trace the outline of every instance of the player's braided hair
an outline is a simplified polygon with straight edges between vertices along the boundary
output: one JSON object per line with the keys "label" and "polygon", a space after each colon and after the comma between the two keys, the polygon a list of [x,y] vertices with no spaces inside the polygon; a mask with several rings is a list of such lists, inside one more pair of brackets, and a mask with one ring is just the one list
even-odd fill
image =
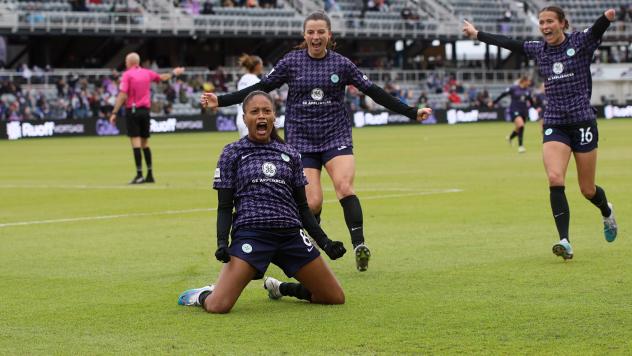
{"label": "player's braided hair", "polygon": [[[256,96],[260,95],[265,97],[271,104],[274,111],[274,101],[271,96],[267,92],[256,90],[249,93],[245,98],[242,105],[245,114],[246,107],[250,101]],[[273,126],[271,134],[271,139],[275,140],[281,143],[285,144],[284,140],[278,133],[276,127]],[[276,116],[276,112],[272,112]]]}

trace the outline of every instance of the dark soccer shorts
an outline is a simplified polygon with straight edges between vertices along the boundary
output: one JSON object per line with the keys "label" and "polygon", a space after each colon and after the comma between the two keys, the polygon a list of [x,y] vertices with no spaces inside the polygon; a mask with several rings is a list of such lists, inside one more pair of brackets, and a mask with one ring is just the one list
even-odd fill
{"label": "dark soccer shorts", "polygon": [[150,138],[150,116],[149,109],[145,108],[136,108],[132,114],[132,109],[126,108],[126,114],[127,136],[131,137],[135,137]]}
{"label": "dark soccer shorts", "polygon": [[543,125],[543,141],[544,143],[552,141],[562,142],[570,147],[573,152],[578,152],[583,153],[592,151],[598,147],[598,143],[599,135],[596,121],[595,120],[571,125]]}
{"label": "dark soccer shorts", "polygon": [[303,166],[305,168],[323,169],[322,168],[325,164],[332,159],[337,156],[348,155],[353,155],[353,146],[342,146],[326,151],[322,152],[308,153],[301,153],[301,157]]}
{"label": "dark soccer shorts", "polygon": [[270,263],[277,265],[288,277],[292,277],[304,266],[320,256],[320,253],[302,229],[293,228],[291,229],[242,229],[238,230],[234,233],[230,247],[230,255],[237,257],[245,261],[255,268],[257,272],[254,279],[261,279],[264,275]]}
{"label": "dark soccer shorts", "polygon": [[527,123],[525,122],[529,121],[529,116],[528,112],[520,111],[510,111],[511,120],[514,121],[518,116],[522,117],[524,122]]}

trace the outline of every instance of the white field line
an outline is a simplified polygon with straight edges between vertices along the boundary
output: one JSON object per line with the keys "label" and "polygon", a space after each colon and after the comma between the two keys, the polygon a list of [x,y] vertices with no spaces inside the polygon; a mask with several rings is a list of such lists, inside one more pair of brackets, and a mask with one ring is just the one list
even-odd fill
{"label": "white field line", "polygon": [[[167,215],[188,214],[192,213],[216,211],[216,208],[196,208],[198,209],[170,210],[155,212],[133,213],[80,217],[42,220],[15,222],[0,224],[0,228],[19,226],[24,226],[46,224],[66,223],[73,222],[117,219],[122,218]],[[389,194],[370,196],[362,198],[362,201],[369,200],[374,200],[395,198],[415,196],[442,194],[462,192],[462,190],[453,188],[454,189],[441,189],[401,194]],[[339,201],[334,199],[324,200],[324,203],[335,203]]]}
{"label": "white field line", "polygon": [[[93,185],[77,184],[75,185],[61,184],[0,184],[0,189],[58,189],[81,190],[107,190],[109,189],[118,190],[196,190],[213,191],[212,182],[206,186],[202,185],[194,186],[158,185],[147,184],[139,185]],[[410,192],[415,191],[415,188],[406,187],[406,188],[371,186],[363,186],[360,191],[383,191],[406,192]],[[327,186],[323,187],[323,191],[333,191],[332,187]],[[446,189],[440,189],[441,193]]]}

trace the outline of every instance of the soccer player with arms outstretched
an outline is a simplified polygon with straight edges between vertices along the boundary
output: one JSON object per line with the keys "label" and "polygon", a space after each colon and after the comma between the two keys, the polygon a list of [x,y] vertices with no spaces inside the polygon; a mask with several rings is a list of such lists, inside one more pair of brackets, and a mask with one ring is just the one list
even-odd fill
{"label": "soccer player with arms outstretched", "polygon": [[[201,306],[207,311],[213,313],[226,313],[230,311],[244,289],[251,280],[262,278],[270,263],[279,266],[288,277],[294,277],[301,283],[283,283],[268,276],[263,285],[273,300],[287,295],[321,304],[343,304],[345,300],[344,292],[333,273],[302,229],[303,226],[325,253],[332,259],[340,258],[346,251],[341,242],[330,240],[320,227],[308,206],[305,191],[306,182],[299,154],[293,147],[284,143],[274,128],[275,114],[273,100],[266,92],[256,91],[249,94],[243,102],[245,122],[249,132],[247,136],[226,146],[221,154],[214,176],[214,188],[218,191],[217,242],[216,258],[224,264],[216,284],[185,291],[179,296],[178,305]],[[229,247],[229,234],[233,238]]]}
{"label": "soccer player with arms outstretched", "polygon": [[598,133],[595,112],[590,104],[592,85],[590,66],[594,52],[598,47],[604,33],[615,18],[615,9],[609,9],[590,27],[580,32],[564,33],[570,27],[563,10],[556,6],[547,6],[539,12],[539,28],[544,40],[532,41],[518,41],[502,36],[478,31],[471,23],[465,21],[463,32],[467,37],[518,52],[536,60],[540,74],[544,79],[545,90],[548,101],[544,116],[543,157],[550,188],[550,202],[560,241],[553,246],[553,253],[566,260],[573,258],[573,251],[569,241],[569,227],[570,217],[569,208],[565,193],[565,177],[571,154],[575,157],[580,189],[585,198],[599,208],[603,217],[605,239],[609,242],[615,241],[618,229],[612,204],[607,199],[604,190],[595,184],[598,138]]}
{"label": "soccer player with arms outstretched", "polygon": [[359,271],[366,271],[371,254],[365,243],[363,228],[363,215],[360,202],[354,191],[355,164],[352,137],[352,120],[344,102],[345,87],[351,83],[379,104],[393,111],[406,116],[413,120],[425,120],[432,112],[431,108],[416,109],[404,104],[374,84],[348,59],[333,50],[335,46],[329,17],[323,11],[310,14],[304,21],[303,29],[304,42],[277,62],[271,72],[258,83],[243,90],[218,97],[212,93],[203,94],[200,100],[203,107],[227,106],[238,103],[251,91],[258,90],[268,92],[286,83],[289,87],[285,123],[285,137],[288,143],[300,152],[305,174],[309,183],[306,188],[308,204],[319,221],[324,197],[321,184],[321,168],[325,167],[333,183],[336,194],[342,207],[346,224],[350,233],[356,259],[356,266]]}

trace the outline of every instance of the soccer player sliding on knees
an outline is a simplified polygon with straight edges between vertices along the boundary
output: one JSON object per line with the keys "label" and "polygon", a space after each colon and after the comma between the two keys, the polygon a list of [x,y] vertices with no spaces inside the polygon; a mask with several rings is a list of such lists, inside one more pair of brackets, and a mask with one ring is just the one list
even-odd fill
{"label": "soccer player sliding on knees", "polygon": [[[347,252],[341,242],[330,240],[321,228],[308,207],[305,189],[307,182],[304,175],[299,153],[279,137],[274,126],[275,116],[273,100],[266,92],[256,91],[249,94],[243,102],[244,120],[248,129],[248,135],[226,146],[221,154],[215,173],[213,186],[218,192],[217,229],[217,249],[214,256],[224,264],[216,283],[208,286],[187,290],[178,297],[178,304],[188,306],[201,306],[207,311],[213,313],[226,313],[231,310],[243,290],[251,280],[263,277],[270,263],[277,265],[287,276],[296,278],[300,283],[283,283],[271,277],[265,278],[264,285],[271,300],[289,296],[320,304],[343,304],[345,300],[344,292],[333,273],[302,228],[305,228],[321,249],[332,259],[340,258]],[[232,240],[229,245],[229,234]]]}

